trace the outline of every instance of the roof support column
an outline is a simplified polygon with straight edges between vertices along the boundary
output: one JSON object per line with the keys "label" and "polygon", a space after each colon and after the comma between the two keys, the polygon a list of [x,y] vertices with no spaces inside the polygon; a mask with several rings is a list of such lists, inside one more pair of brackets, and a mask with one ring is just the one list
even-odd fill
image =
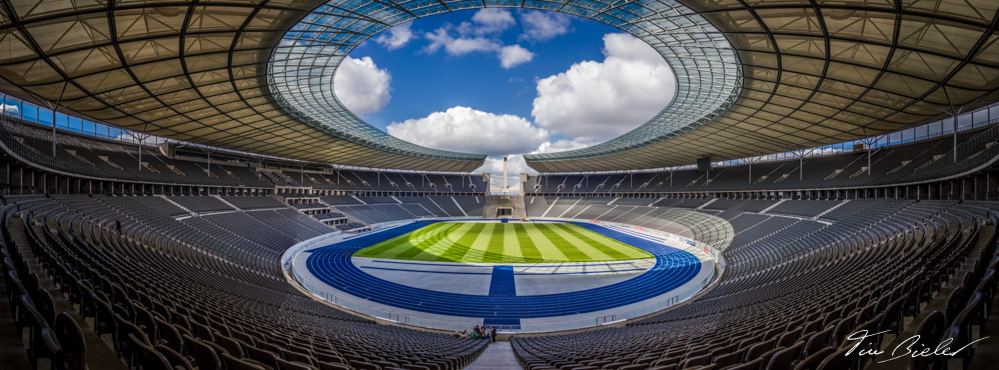
{"label": "roof support column", "polygon": [[57,148],[56,133],[57,135],[56,126],[56,115],[64,93],[68,84],[68,81],[66,81],[60,93],[59,97],[52,108],[52,155],[54,159],[57,154]]}
{"label": "roof support column", "polygon": [[[210,154],[217,150],[213,147],[215,146],[210,146],[208,147],[199,147],[202,151],[206,153],[207,157],[207,175],[210,180],[211,174],[210,167],[211,161]],[[141,145],[140,143],[140,147],[141,149]]]}
{"label": "roof support column", "polygon": [[138,146],[138,171],[141,172],[142,168],[142,145],[144,141],[152,135],[145,133],[146,126],[145,124],[141,133],[137,134],[133,132],[125,130],[126,134],[127,133],[135,139],[136,139]]}
{"label": "roof support column", "polygon": [[958,160],[958,117],[952,113],[953,129],[953,135],[952,133],[953,141],[953,161],[956,163]]}

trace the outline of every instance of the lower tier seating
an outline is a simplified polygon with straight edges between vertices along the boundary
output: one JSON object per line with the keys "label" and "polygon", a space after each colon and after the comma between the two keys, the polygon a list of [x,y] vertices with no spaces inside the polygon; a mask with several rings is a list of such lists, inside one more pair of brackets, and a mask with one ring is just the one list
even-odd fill
{"label": "lower tier seating", "polygon": [[[527,370],[557,369],[672,370],[679,369],[722,370],[820,370],[859,369],[872,362],[872,356],[860,356],[858,351],[846,354],[858,343],[847,338],[856,331],[886,332],[857,346],[862,349],[880,349],[903,332],[905,319],[920,317],[916,331],[927,348],[953,339],[950,349],[960,349],[955,356],[935,356],[901,359],[901,368],[917,369],[946,368],[948,361],[966,370],[979,343],[969,345],[982,336],[995,303],[996,269],[999,264],[996,229],[999,204],[942,202],[856,201],[837,223],[803,230],[803,220],[780,224],[767,223],[777,217],[759,215],[735,229],[733,242],[721,246],[729,266],[720,284],[690,304],[617,328],[563,335],[514,338],[512,345],[520,364]],[[931,300],[940,297],[949,298],[945,312],[923,313]],[[972,266],[957,286],[945,285],[962,266]]]}
{"label": "lower tier seating", "polygon": [[[56,196],[52,197],[20,197],[0,208],[4,285],[19,329],[32,334],[28,357],[75,369],[87,363],[83,332],[94,332],[114,344],[112,352],[128,365],[145,369],[223,369],[450,370],[464,367],[485,350],[486,342],[378,324],[319,303],[288,284],[280,271],[280,250],[268,244],[282,242],[258,239],[242,230],[225,229],[233,225],[211,219],[216,229],[194,227],[126,200],[108,197]],[[73,309],[67,313],[52,312],[53,302],[71,302]],[[224,235],[238,231],[244,239]],[[256,230],[261,233],[282,234],[276,231]]]}

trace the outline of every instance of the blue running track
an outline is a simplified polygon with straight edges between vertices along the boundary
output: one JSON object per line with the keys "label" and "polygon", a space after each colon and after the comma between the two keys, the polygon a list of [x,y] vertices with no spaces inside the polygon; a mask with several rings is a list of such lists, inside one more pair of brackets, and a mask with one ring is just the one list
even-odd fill
{"label": "blue running track", "polygon": [[[310,251],[306,263],[311,274],[329,286],[357,297],[388,306],[428,313],[464,317],[483,318],[487,324],[519,324],[520,319],[566,316],[610,309],[657,297],[677,288],[692,280],[701,271],[701,261],[691,253],[607,228],[586,223],[573,223],[580,226],[646,251],[658,260],[650,270],[632,279],[599,288],[550,295],[516,296],[513,269],[509,266],[495,266],[489,296],[483,296],[441,292],[411,287],[379,279],[366,273],[351,262],[351,256],[361,249],[441,221],[420,221],[379,232],[374,232]],[[460,279],[461,275],[441,276]]]}

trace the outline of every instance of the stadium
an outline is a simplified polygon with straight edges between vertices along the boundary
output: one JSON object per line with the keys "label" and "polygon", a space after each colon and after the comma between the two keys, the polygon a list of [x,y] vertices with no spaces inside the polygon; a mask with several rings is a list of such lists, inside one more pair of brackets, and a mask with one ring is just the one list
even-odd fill
{"label": "stadium", "polygon": [[[995,0],[890,0],[406,1],[138,1],[0,0],[0,249],[4,278],[0,300],[0,363],[3,369],[242,370],[888,370],[991,369],[999,362],[999,315],[994,317],[999,259],[999,6]],[[497,115],[450,103],[454,96],[488,103],[520,93],[538,91],[531,107]],[[588,52],[572,33],[596,35]],[[445,96],[452,77],[467,88]],[[413,28],[436,19],[436,30]],[[500,136],[509,127],[528,134]]]}

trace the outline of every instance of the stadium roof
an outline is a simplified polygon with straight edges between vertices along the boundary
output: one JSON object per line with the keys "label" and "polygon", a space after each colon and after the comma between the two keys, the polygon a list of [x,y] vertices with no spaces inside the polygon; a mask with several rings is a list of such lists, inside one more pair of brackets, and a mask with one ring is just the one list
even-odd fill
{"label": "stadium roof", "polygon": [[527,0],[449,1],[252,1],[184,2],[45,0],[0,0],[0,67],[0,90],[28,99],[50,101],[100,121],[169,138],[282,157],[355,166],[419,170],[468,171],[480,166],[485,156],[428,149],[392,137],[368,125],[343,108],[332,92],[332,76],[341,58],[362,41],[391,26],[420,17],[453,10],[493,6],[526,7],[564,12],[604,22],[636,35],[660,51],[677,74],[677,97],[657,117],[622,137],[582,150],[527,156],[529,165],[541,172],[619,170],[689,164],[703,155],[718,161],[847,141],[885,133],[997,101],[999,46],[995,46],[998,2],[991,0],[942,1],[856,0],[708,0],[612,1],[573,0],[556,2]]}
{"label": "stadium roof", "polygon": [[[742,65],[743,83],[732,108],[703,125],[655,136],[637,136],[632,134],[581,150],[525,156],[530,166],[541,172],[568,172],[640,169],[692,164],[702,156],[721,161],[838,143],[890,132],[982,107],[999,100],[999,47],[996,43],[999,1],[987,0],[944,1],[940,0],[685,0],[685,4],[710,21],[737,52]],[[672,121],[668,109],[653,120]]]}
{"label": "stadium roof", "polygon": [[[325,1],[234,1],[190,2],[43,0],[0,0],[0,74],[2,91],[46,105],[50,102],[88,117],[134,131],[223,148],[296,159],[353,166],[432,171],[470,171],[482,165],[486,155],[449,152],[421,147],[395,138],[364,123],[344,109],[335,117],[301,114],[296,105],[286,106],[268,83],[269,60],[287,31],[304,18],[313,17]],[[344,55],[356,44],[391,25],[371,17],[378,5],[357,9],[361,2],[353,3],[336,26],[343,26],[351,36],[349,44],[339,45],[339,55]],[[334,99],[331,83],[318,92]]]}

